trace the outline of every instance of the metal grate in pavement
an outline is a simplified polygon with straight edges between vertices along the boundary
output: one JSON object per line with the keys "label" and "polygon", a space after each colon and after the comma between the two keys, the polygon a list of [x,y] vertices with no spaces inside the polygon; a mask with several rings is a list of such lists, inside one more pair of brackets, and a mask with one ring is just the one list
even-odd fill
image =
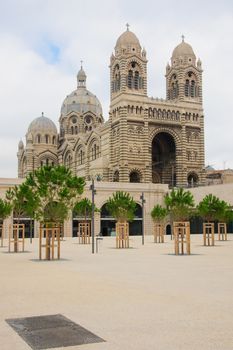
{"label": "metal grate in pavement", "polygon": [[77,324],[60,314],[53,315],[30,317],[25,318],[7,319],[6,321],[24,340],[33,350],[38,350],[54,348],[59,347],[65,347],[85,344],[94,343],[104,342],[105,340],[97,336],[88,330]]}

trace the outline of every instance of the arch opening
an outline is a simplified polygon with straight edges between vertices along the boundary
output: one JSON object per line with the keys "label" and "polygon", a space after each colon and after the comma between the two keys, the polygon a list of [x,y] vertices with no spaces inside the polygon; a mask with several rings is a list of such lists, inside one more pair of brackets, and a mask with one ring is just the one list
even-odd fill
{"label": "arch opening", "polygon": [[176,148],[174,138],[169,134],[165,132],[160,132],[153,138],[152,143],[152,183],[163,183],[168,184],[172,187],[176,185]]}

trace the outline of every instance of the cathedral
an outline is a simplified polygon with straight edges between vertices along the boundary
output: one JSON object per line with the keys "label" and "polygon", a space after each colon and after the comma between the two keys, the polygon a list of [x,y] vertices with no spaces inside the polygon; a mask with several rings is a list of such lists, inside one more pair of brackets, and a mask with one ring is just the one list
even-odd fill
{"label": "cathedral", "polygon": [[43,115],[32,121],[28,128],[26,135],[26,144],[20,141],[18,147],[18,177],[23,178],[29,173],[46,164],[63,164],[72,169],[74,174],[85,177],[86,180],[95,179],[106,182],[166,184],[170,186],[188,186],[203,185],[205,180],[204,159],[204,120],[202,100],[202,65],[200,59],[197,59],[192,47],[182,38],[181,43],[173,50],[170,63],[166,67],[166,99],[149,97],[147,91],[147,54],[145,49],[141,47],[139,39],[127,26],[127,30],[117,39],[114,51],[110,58],[110,97],[109,119],[104,123],[101,104],[96,95],[87,89],[87,76],[82,66],[77,75],[77,88],[66,97],[62,104],[59,119],[59,132],[52,120]]}

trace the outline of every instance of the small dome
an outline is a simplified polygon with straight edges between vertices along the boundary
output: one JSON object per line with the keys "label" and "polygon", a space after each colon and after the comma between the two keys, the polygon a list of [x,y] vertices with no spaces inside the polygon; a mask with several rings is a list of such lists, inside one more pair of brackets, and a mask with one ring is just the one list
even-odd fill
{"label": "small dome", "polygon": [[191,56],[195,57],[194,51],[193,51],[192,47],[188,43],[184,42],[184,38],[181,43],[177,46],[175,48],[173,51],[172,56],[172,58],[177,58],[187,56]]}
{"label": "small dome", "polygon": [[46,133],[50,133],[57,134],[57,130],[56,126],[52,120],[44,116],[42,112],[42,116],[37,118],[33,120],[29,126],[28,131],[28,133],[42,132]]}
{"label": "small dome", "polygon": [[133,45],[138,46],[140,47],[140,43],[138,39],[134,33],[128,30],[127,30],[122,34],[121,34],[116,43],[116,48],[124,46],[125,47],[129,45]]}
{"label": "small dome", "polygon": [[18,149],[24,149],[24,145],[22,140],[20,140],[18,144]]}
{"label": "small dome", "polygon": [[86,80],[86,76],[85,72],[82,67],[81,68],[78,73],[77,76],[78,81],[85,81]]}

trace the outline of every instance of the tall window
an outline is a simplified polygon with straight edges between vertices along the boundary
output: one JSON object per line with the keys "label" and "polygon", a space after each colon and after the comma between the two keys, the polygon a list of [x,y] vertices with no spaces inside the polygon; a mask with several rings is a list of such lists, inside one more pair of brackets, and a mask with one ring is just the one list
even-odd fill
{"label": "tall window", "polygon": [[191,97],[193,98],[198,97],[198,93],[199,89],[197,85],[196,78],[193,72],[189,71],[186,76],[186,78],[184,88],[184,92],[186,97]]}
{"label": "tall window", "polygon": [[136,61],[132,62],[131,63],[128,72],[127,83],[127,87],[130,89],[136,89],[134,90],[142,89],[143,87],[143,79],[140,75],[140,68]]}
{"label": "tall window", "polygon": [[99,147],[96,143],[96,142],[92,145],[91,152],[91,159],[94,160],[98,158],[99,156]]}
{"label": "tall window", "polygon": [[41,143],[41,135],[38,134],[36,140],[37,138],[37,143]]}
{"label": "tall window", "polygon": [[120,69],[118,64],[117,64],[114,69],[113,75],[112,88],[112,92],[116,92],[120,90],[121,78],[120,73]]}
{"label": "tall window", "polygon": [[49,142],[49,135],[45,135],[45,141],[47,145]]}

